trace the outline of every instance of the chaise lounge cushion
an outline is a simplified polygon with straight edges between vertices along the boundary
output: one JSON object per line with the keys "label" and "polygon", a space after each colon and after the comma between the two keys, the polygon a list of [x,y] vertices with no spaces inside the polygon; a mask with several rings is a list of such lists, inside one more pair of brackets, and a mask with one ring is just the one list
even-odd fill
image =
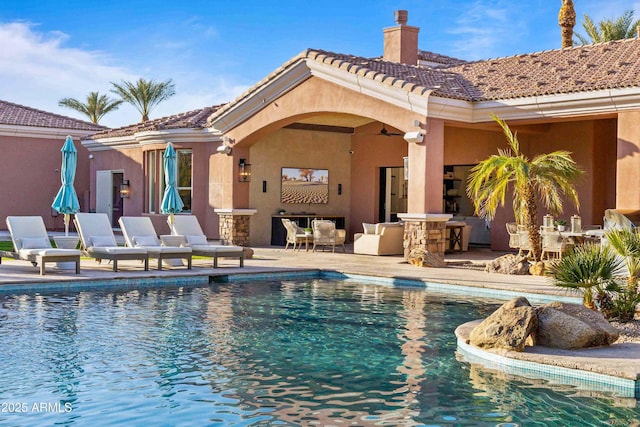
{"label": "chaise lounge cushion", "polygon": [[139,247],[147,247],[160,246],[160,245],[157,240],[154,236],[133,236],[132,239],[134,246]]}
{"label": "chaise lounge cushion", "polygon": [[48,238],[42,237],[24,237],[16,240],[19,240],[20,249],[42,249],[51,248],[51,244]]}
{"label": "chaise lounge cushion", "polygon": [[186,235],[186,239],[189,246],[202,245],[207,245],[207,239],[205,235]]}
{"label": "chaise lounge cushion", "polygon": [[116,241],[114,236],[91,236],[88,243],[90,247],[116,247],[117,245]]}

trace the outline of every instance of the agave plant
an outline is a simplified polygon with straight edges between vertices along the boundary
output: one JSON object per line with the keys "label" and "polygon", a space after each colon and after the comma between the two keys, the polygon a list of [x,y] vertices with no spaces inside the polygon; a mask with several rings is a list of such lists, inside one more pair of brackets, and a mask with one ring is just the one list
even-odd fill
{"label": "agave plant", "polygon": [[565,288],[576,289],[582,292],[584,305],[595,310],[596,298],[604,298],[608,290],[616,289],[615,279],[621,272],[622,262],[610,248],[594,244],[587,244],[576,248],[566,256],[551,265],[546,273],[552,277],[554,285]]}

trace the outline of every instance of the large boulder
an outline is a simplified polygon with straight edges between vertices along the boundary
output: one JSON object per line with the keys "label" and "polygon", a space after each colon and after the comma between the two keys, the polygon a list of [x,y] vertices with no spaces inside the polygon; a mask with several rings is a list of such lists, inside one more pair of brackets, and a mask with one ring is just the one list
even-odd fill
{"label": "large boulder", "polygon": [[525,297],[518,297],[504,304],[472,330],[470,337],[470,344],[482,348],[498,348],[523,352],[530,334],[534,333],[537,325],[536,312]]}
{"label": "large boulder", "polygon": [[604,317],[601,313],[592,310],[582,305],[554,302],[537,307],[538,327],[535,336],[536,345],[565,349],[575,349],[609,345],[618,339],[619,333]]}
{"label": "large boulder", "polygon": [[512,254],[508,254],[497,258],[489,262],[484,270],[490,273],[496,273],[518,275],[525,275],[529,274],[529,269],[530,265],[526,257]]}
{"label": "large boulder", "polygon": [[442,255],[435,254],[421,248],[413,248],[410,252],[408,258],[408,262],[414,266],[423,267],[438,267],[436,268],[446,267],[446,264]]}

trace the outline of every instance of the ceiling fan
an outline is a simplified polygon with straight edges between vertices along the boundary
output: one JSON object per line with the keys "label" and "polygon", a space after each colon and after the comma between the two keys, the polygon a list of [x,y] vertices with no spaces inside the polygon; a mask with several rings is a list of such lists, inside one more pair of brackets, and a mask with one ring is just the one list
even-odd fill
{"label": "ceiling fan", "polygon": [[382,128],[379,132],[379,135],[388,136],[400,136],[404,135],[403,133],[391,132],[387,130],[384,124],[383,123]]}

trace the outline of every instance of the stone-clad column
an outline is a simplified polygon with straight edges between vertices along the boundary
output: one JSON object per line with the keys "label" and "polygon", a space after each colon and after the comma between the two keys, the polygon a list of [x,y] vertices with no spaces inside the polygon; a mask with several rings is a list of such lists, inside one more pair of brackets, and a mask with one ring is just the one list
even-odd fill
{"label": "stone-clad column", "polygon": [[403,220],[405,224],[404,233],[404,257],[408,260],[418,253],[424,262],[423,266],[438,267],[445,266],[444,257],[446,246],[446,222],[453,216],[449,214],[398,214],[399,218]]}
{"label": "stone-clad column", "polygon": [[219,230],[220,238],[230,244],[241,246],[250,246],[250,217],[258,211],[255,209],[215,209],[214,212],[216,212],[220,218],[219,223]]}

